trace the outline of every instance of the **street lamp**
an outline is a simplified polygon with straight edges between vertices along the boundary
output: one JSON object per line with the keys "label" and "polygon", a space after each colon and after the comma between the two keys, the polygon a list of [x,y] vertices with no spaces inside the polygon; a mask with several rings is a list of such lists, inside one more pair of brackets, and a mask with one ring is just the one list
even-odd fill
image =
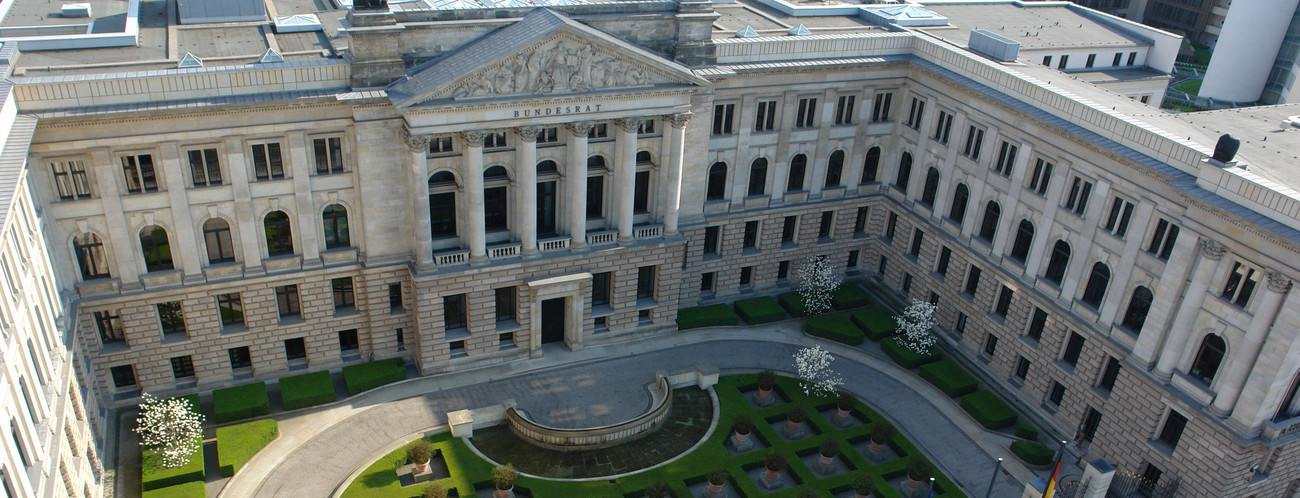
{"label": "street lamp", "polygon": [[1003,458],[997,458],[997,463],[989,484],[988,488],[986,492],[985,498],[990,498],[998,475],[1002,466]]}

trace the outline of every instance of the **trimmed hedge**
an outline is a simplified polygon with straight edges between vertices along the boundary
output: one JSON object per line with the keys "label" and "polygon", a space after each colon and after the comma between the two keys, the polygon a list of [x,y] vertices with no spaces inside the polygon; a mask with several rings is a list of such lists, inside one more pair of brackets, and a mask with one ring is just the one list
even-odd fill
{"label": "trimmed hedge", "polygon": [[856,311],[851,314],[852,320],[866,335],[870,340],[878,342],[888,337],[892,336],[897,326],[894,316],[889,310],[881,307],[874,307]]}
{"label": "trimmed hedge", "polygon": [[863,307],[871,304],[872,300],[869,294],[862,288],[856,284],[848,283],[844,283],[838,287],[831,293],[832,304],[836,310],[844,310]]}
{"label": "trimmed hedge", "polygon": [[223,477],[231,477],[259,451],[279,436],[278,423],[271,419],[264,419],[231,426],[218,428],[216,431],[218,456],[220,472]]}
{"label": "trimmed hedge", "polygon": [[1021,424],[1016,427],[1014,434],[1016,437],[1031,441],[1037,441],[1040,433],[1038,429],[1032,425],[1028,424]]}
{"label": "trimmed hedge", "polygon": [[357,365],[347,366],[342,369],[347,391],[349,396],[384,385],[406,379],[406,371],[402,358],[392,358],[394,359],[381,360]]}
{"label": "trimmed hedge", "polygon": [[1019,415],[999,398],[990,391],[979,391],[965,396],[961,400],[960,405],[979,422],[986,428],[993,430],[1001,429],[1016,424]]}
{"label": "trimmed hedge", "polygon": [[190,461],[186,465],[175,468],[167,468],[163,466],[161,455],[157,455],[150,449],[142,448],[141,467],[142,491],[158,490],[175,486],[194,481],[201,483],[205,482],[206,477],[204,463],[203,451],[200,446],[190,457]]}
{"label": "trimmed hedge", "polygon": [[683,330],[703,327],[718,326],[734,326],[739,324],[740,317],[725,304],[721,303],[711,305],[682,309],[678,311],[677,320],[679,330]]}
{"label": "trimmed hedge", "polygon": [[1010,446],[1011,451],[1020,459],[1026,463],[1031,465],[1040,466],[1046,465],[1052,461],[1055,451],[1038,443],[1023,441],[1013,441]]}
{"label": "trimmed hedge", "polygon": [[795,291],[783,293],[778,295],[777,300],[784,309],[793,317],[799,318],[809,316],[804,306],[802,297]]}
{"label": "trimmed hedge", "polygon": [[329,372],[323,371],[283,378],[279,380],[280,391],[283,407],[286,411],[318,405],[332,402],[336,400],[335,389]]}
{"label": "trimmed hedge", "polygon": [[928,381],[950,397],[957,397],[974,392],[978,389],[979,381],[972,376],[954,361],[949,359],[923,365],[919,369],[919,376]]}
{"label": "trimmed hedge", "polygon": [[848,316],[840,314],[816,317],[807,320],[804,328],[807,333],[814,336],[832,340],[852,346],[856,346],[864,343],[865,337],[861,330],[849,320]]}
{"label": "trimmed hedge", "polygon": [[192,411],[195,413],[201,413],[200,399],[199,394],[195,393],[182,396],[176,397],[175,398],[183,399],[189,403]]}
{"label": "trimmed hedge", "polygon": [[733,304],[736,314],[748,324],[754,325],[779,321],[786,318],[786,310],[771,297],[765,296],[754,298],[738,300]]}
{"label": "trimmed hedge", "polygon": [[145,491],[142,494],[142,498],[206,498],[206,488],[205,483],[201,481],[190,482],[158,489]]}
{"label": "trimmed hedge", "polygon": [[222,423],[269,414],[269,400],[265,382],[258,382],[222,389],[214,390],[212,394],[214,410],[214,420],[218,423]]}
{"label": "trimmed hedge", "polygon": [[881,343],[881,348],[890,358],[901,366],[906,369],[914,369],[924,364],[930,363],[940,360],[940,355],[936,347],[931,347],[929,353],[924,355],[916,353],[906,348],[899,345],[895,337],[890,337],[885,339]]}

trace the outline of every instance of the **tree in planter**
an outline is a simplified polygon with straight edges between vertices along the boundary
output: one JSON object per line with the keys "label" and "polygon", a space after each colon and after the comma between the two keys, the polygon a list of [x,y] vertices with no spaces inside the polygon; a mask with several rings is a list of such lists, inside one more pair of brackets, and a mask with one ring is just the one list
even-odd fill
{"label": "tree in planter", "polygon": [[794,356],[796,369],[801,380],[801,385],[806,395],[811,396],[819,396],[833,393],[843,382],[843,378],[831,369],[830,365],[834,358],[829,352],[821,349],[819,344],[809,348],[803,348],[796,352]]}
{"label": "tree in planter", "polygon": [[782,484],[781,472],[787,468],[787,462],[786,457],[782,454],[774,451],[764,457],[764,465],[766,472],[762,475],[760,480],[764,487],[770,490],[777,488]]}
{"label": "tree in planter", "polygon": [[672,498],[675,496],[668,483],[662,479],[654,482],[646,488],[645,493],[647,498]]}
{"label": "tree in planter", "polygon": [[433,454],[434,450],[431,444],[423,440],[421,440],[407,448],[406,454],[409,462],[414,465],[413,472],[418,473],[425,472],[428,468],[429,462]]}
{"label": "tree in planter", "polygon": [[770,370],[763,370],[756,375],[756,382],[759,390],[755,402],[757,406],[767,406],[773,403],[775,400],[771,394],[775,387],[776,379],[775,373]]}
{"label": "tree in planter", "polygon": [[889,423],[882,421],[877,421],[871,432],[870,439],[870,453],[867,458],[874,462],[879,460],[884,447],[895,435],[896,431]]}
{"label": "tree in planter", "polygon": [[855,498],[864,498],[875,493],[875,486],[871,475],[865,472],[859,472],[854,475],[850,485],[855,494]]}
{"label": "tree in planter", "polygon": [[797,270],[800,281],[798,289],[806,315],[815,316],[825,312],[831,307],[832,301],[831,295],[839,286],[842,278],[836,268],[832,267],[827,258],[823,256],[809,256],[805,264]]}
{"label": "tree in planter", "polygon": [[907,468],[907,472],[909,480],[908,485],[912,488],[916,488],[933,474],[933,466],[929,462],[919,455],[914,455],[909,461]]}
{"label": "tree in planter", "polygon": [[839,454],[839,448],[835,441],[831,438],[825,438],[819,446],[819,457],[816,465],[814,469],[819,473],[825,475],[832,473],[835,469],[833,465],[834,459]]}
{"label": "tree in planter", "polygon": [[204,416],[192,410],[189,402],[182,398],[157,399],[148,393],[144,393],[137,418],[137,426],[135,430],[140,436],[141,445],[152,450],[161,457],[163,466],[167,468],[177,468],[189,463],[191,455],[201,448]]}
{"label": "tree in planter", "polygon": [[750,439],[750,435],[753,429],[753,423],[749,416],[740,413],[733,420],[733,426],[734,432],[732,444],[737,451],[746,451],[754,446]]}
{"label": "tree in planter", "polygon": [[894,318],[897,323],[896,340],[899,345],[918,354],[927,354],[938,339],[930,332],[935,324],[934,314],[937,309],[935,305],[918,300],[913,300],[911,304],[899,315]]}
{"label": "tree in planter", "polygon": [[723,489],[723,487],[729,479],[729,475],[725,469],[719,468],[712,469],[706,476],[709,483],[709,491],[712,493],[720,493]]}
{"label": "tree in planter", "polygon": [[805,433],[803,424],[807,419],[807,415],[800,406],[793,406],[787,413],[787,424],[782,430],[784,435],[788,438],[793,439],[800,437]]}
{"label": "tree in planter", "polygon": [[851,411],[857,399],[851,394],[841,391],[836,398],[837,413],[833,423],[838,427],[845,427],[851,422]]}
{"label": "tree in planter", "polygon": [[425,487],[422,493],[422,498],[448,498],[448,491],[439,483],[434,483]]}
{"label": "tree in planter", "polygon": [[505,466],[499,465],[493,468],[491,474],[492,480],[497,490],[497,496],[504,498],[513,495],[513,487],[515,482],[518,478],[518,474],[512,464],[508,463]]}

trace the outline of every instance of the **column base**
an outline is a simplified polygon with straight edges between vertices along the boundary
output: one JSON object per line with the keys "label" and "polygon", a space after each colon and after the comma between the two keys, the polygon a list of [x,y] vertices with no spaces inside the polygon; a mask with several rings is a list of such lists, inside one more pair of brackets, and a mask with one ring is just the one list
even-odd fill
{"label": "column base", "polygon": [[489,261],[485,254],[481,255],[470,255],[469,262],[470,266],[482,266],[486,265]]}
{"label": "column base", "polygon": [[531,246],[524,246],[521,250],[520,256],[524,259],[532,259],[540,257],[540,251],[536,247],[536,243]]}
{"label": "column base", "polygon": [[619,244],[624,246],[633,245],[637,239],[631,236],[624,236],[620,234],[617,240]]}
{"label": "column base", "polygon": [[573,239],[575,240],[570,243],[570,248],[571,252],[578,252],[585,251],[588,247],[585,241],[577,242],[577,239]]}
{"label": "column base", "polygon": [[1151,373],[1155,378],[1163,384],[1168,384],[1171,380],[1174,372],[1162,372],[1158,370],[1152,370]]}
{"label": "column base", "polygon": [[1231,413],[1231,408],[1224,410],[1220,409],[1212,403],[1212,404],[1206,407],[1206,411],[1211,414],[1221,419],[1226,419]]}

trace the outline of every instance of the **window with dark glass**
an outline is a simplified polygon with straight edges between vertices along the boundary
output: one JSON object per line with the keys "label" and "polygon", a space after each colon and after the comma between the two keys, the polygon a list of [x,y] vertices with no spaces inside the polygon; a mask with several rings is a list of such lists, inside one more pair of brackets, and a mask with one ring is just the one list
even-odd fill
{"label": "window with dark glass", "polygon": [[957,318],[954,324],[954,332],[959,336],[963,335],[965,331],[968,317],[965,313],[959,312]]}
{"label": "window with dark glass", "polygon": [[250,348],[246,346],[228,349],[228,355],[232,371],[237,371],[243,369],[247,369],[252,367]]}
{"label": "window with dark glass", "polygon": [[[483,200],[484,204],[484,225],[486,230],[508,230],[509,209],[508,204],[508,184],[510,180],[504,166],[491,166],[483,172],[484,180]],[[588,193],[590,197],[590,183]]]}
{"label": "window with dark glass", "polygon": [[778,264],[777,280],[786,280],[788,277],[790,265],[790,261],[780,261]]}
{"label": "window with dark glass", "polygon": [[968,130],[968,134],[962,152],[963,155],[968,157],[973,160],[978,160],[981,152],[983,137],[984,139],[985,130],[975,125],[971,125]]}
{"label": "window with dark glass", "polygon": [[701,278],[700,289],[703,292],[712,292],[714,288],[715,272],[708,272],[702,274]]}
{"label": "window with dark glass", "polygon": [[610,300],[612,277],[611,272],[603,272],[593,274],[592,285],[592,293],[591,298],[593,306],[602,306],[609,305]]}
{"label": "window with dark glass", "polygon": [[219,313],[223,326],[235,326],[244,324],[244,314],[240,292],[233,293],[221,294],[217,296],[218,308]]}
{"label": "window with dark glass", "polygon": [[322,214],[325,241],[327,249],[345,248],[350,247],[350,237],[348,225],[347,211],[345,207],[340,204],[331,204],[325,208]]}
{"label": "window with dark glass", "polygon": [[1096,54],[1088,54],[1085,65],[1085,68],[1090,68],[1094,67],[1096,56]]}
{"label": "window with dark glass", "polygon": [[909,296],[913,280],[912,274],[908,273],[904,273],[904,276],[902,284],[901,291],[905,296]]}
{"label": "window with dark glass", "polygon": [[392,283],[388,285],[388,293],[390,308],[390,310],[402,310],[404,307],[403,284],[399,282],[400,283]]}
{"label": "window with dark glass", "polygon": [[743,238],[743,248],[748,249],[753,249],[757,248],[757,242],[759,233],[760,223],[759,221],[749,221],[745,223]]}
{"label": "window with dark glass", "polygon": [[1191,368],[1187,374],[1199,380],[1204,384],[1208,386],[1213,382],[1226,351],[1226,344],[1220,336],[1213,334],[1209,334],[1203,340]]}
{"label": "window with dark glass", "polygon": [[655,290],[656,266],[638,267],[637,292],[637,298],[642,299],[653,298]]}
{"label": "window with dark glass", "polygon": [[899,166],[894,185],[902,193],[906,194],[910,177],[913,159],[911,153],[904,152],[901,157]]}
{"label": "window with dark glass", "polygon": [[[452,136],[444,136],[442,137],[432,137],[429,143],[428,154],[446,154],[454,152]],[[540,137],[537,141],[541,142]]]}
{"label": "window with dark glass", "polygon": [[844,151],[836,150],[830,156],[828,162],[827,170],[824,187],[829,189],[840,186],[844,157]]}
{"label": "window with dark glass", "polygon": [[203,225],[202,228],[209,265],[235,261],[235,256],[230,226],[225,220],[218,218],[208,219]]}
{"label": "window with dark glass", "polygon": [[824,238],[828,238],[832,236],[833,231],[834,213],[831,211],[826,211],[821,214],[819,226],[819,231],[818,235],[819,239]]}
{"label": "window with dark glass", "polygon": [[1073,179],[1066,200],[1065,208],[1080,216],[1084,215],[1091,192],[1094,184],[1076,176]]}
{"label": "window with dark glass", "polygon": [[353,280],[350,276],[331,279],[331,284],[334,306],[336,310],[340,309],[351,308],[355,306],[355,297],[353,284]]}
{"label": "window with dark glass", "polygon": [[798,102],[795,125],[796,128],[804,128],[816,126],[816,114],[817,98],[801,98]]}
{"label": "window with dark glass", "polygon": [[172,369],[174,378],[179,380],[180,379],[193,378],[195,374],[191,355],[186,355],[184,356],[174,357],[170,359]]}
{"label": "window with dark glass", "polygon": [[1147,287],[1139,286],[1134,291],[1122,320],[1122,326],[1136,334],[1140,333],[1144,324],[1153,301],[1153,294]]}
{"label": "window with dark glass", "polygon": [[858,266],[860,254],[860,250],[850,250],[847,261],[845,266],[851,269]]}
{"label": "window with dark glass", "polygon": [[870,208],[865,206],[857,208],[854,225],[854,232],[858,234],[865,234]]}
{"label": "window with dark glass", "polygon": [[[507,136],[506,132],[488,132],[484,134],[484,142],[483,146],[485,149],[502,148],[508,147]],[[605,132],[605,124],[601,123],[592,126],[589,132],[589,138],[603,138],[607,136]]]}
{"label": "window with dark glass", "polygon": [[1170,257],[1180,231],[1179,227],[1166,219],[1161,218],[1158,222],[1147,250],[1151,254],[1162,260],[1166,260]]}
{"label": "window with dark glass", "polygon": [[444,296],[443,301],[444,329],[449,330],[458,329],[467,327],[467,304],[465,294],[457,294],[455,295]]}
{"label": "window with dark glass", "polygon": [[293,254],[294,250],[289,216],[282,211],[272,211],[265,216],[264,225],[268,251],[268,255],[273,257],[283,255]]}
{"label": "window with dark glass", "polygon": [[1113,198],[1112,206],[1103,226],[1105,230],[1110,232],[1121,238],[1125,236],[1135,207],[1133,203],[1117,196]]}
{"label": "window with dark glass", "polygon": [[940,174],[938,169],[931,167],[927,172],[920,201],[925,205],[933,207],[937,194],[940,178]]}
{"label": "window with dark glass", "polygon": [[914,129],[919,129],[923,116],[925,101],[915,97],[912,97],[908,117],[904,124],[908,127]]}
{"label": "window with dark glass", "polygon": [[557,181],[539,181],[536,186],[537,192],[536,196],[537,202],[536,210],[537,232],[539,236],[555,236],[557,229]]}
{"label": "window with dark glass", "polygon": [[1061,359],[1062,362],[1072,367],[1077,366],[1085,341],[1083,337],[1076,332],[1071,332],[1064,349]]}
{"label": "window with dark glass", "polygon": [[[428,181],[431,232],[434,238],[456,236],[456,205],[455,192],[458,186],[452,172],[442,171],[432,175]],[[542,218],[538,217],[539,235],[542,224]],[[542,183],[539,181],[539,204],[541,201],[540,193]]]}
{"label": "window with dark glass", "polygon": [[944,145],[949,143],[950,136],[953,120],[953,114],[941,110],[939,114],[933,136],[935,140]]}
{"label": "window with dark glass", "polygon": [[186,151],[192,179],[193,187],[218,186],[222,184],[222,176],[217,152],[215,148],[190,150]]}
{"label": "window with dark glass", "polygon": [[1004,285],[1000,289],[998,298],[993,312],[1000,317],[1006,318],[1014,295],[1014,290]]}
{"label": "window with dark glass", "polygon": [[1011,176],[1018,151],[1018,146],[1010,143],[1006,141],[1002,141],[1000,147],[997,160],[994,165],[995,171],[1005,177]]}
{"label": "window with dark glass", "polygon": [[1040,308],[1036,307],[1031,317],[1029,325],[1026,331],[1026,336],[1036,341],[1041,341],[1043,333],[1045,329],[1047,320],[1049,316],[1047,312]]}
{"label": "window with dark glass", "polygon": [[57,193],[60,199],[65,200],[84,199],[92,197],[90,185],[84,163],[79,160],[71,160],[67,161],[50,163]]}
{"label": "window with dark glass", "polygon": [[869,183],[877,181],[877,174],[881,155],[881,151],[879,147],[871,147],[865,155],[862,175],[860,183]]}
{"label": "window with dark glass", "polygon": [[794,243],[797,235],[797,216],[786,216],[783,221],[782,230],[782,243]]}
{"label": "window with dark glass", "polygon": [[1116,53],[1113,58],[1112,65],[1113,66],[1118,66],[1121,64],[1123,53]]}
{"label": "window with dark glass", "polygon": [[156,308],[159,318],[161,329],[164,336],[179,335],[186,335],[186,324],[181,301],[170,301],[172,302],[157,303]]}
{"label": "window with dark glass", "polygon": [[769,101],[761,101],[757,103],[757,111],[755,123],[755,131],[758,132],[770,131],[774,130],[776,107],[777,102],[774,100]]}
{"label": "window with dark glass", "polygon": [[1062,240],[1058,240],[1054,245],[1049,261],[1048,265],[1044,274],[1044,279],[1056,285],[1060,285],[1068,265],[1071,254],[1071,250],[1068,244]]}
{"label": "window with dark glass", "polygon": [[978,267],[971,265],[967,274],[966,280],[963,292],[968,295],[974,296],[978,290],[979,282],[982,272]]}
{"label": "window with dark glass", "polygon": [[313,150],[317,174],[331,174],[344,172],[342,150],[340,137],[313,138]]}
{"label": "window with dark glass", "polygon": [[140,233],[140,241],[147,272],[165,271],[174,269],[167,231],[161,227],[154,225],[142,229]]}
{"label": "window with dark glass", "polygon": [[255,174],[255,178],[259,180],[280,179],[284,178],[285,176],[280,143],[276,142],[251,144],[251,153],[254,165]]}
{"label": "window with dark glass", "polygon": [[1127,59],[1127,63],[1126,65],[1130,66],[1135,65],[1136,61],[1136,58],[1138,54],[1137,52],[1130,52]]}
{"label": "window with dark glass", "polygon": [[1258,274],[1255,268],[1247,266],[1238,261],[1235,261],[1221,296],[1239,307],[1246,307],[1258,282]]}
{"label": "window with dark glass", "polygon": [[1060,406],[1063,401],[1066,389],[1063,385],[1058,382],[1054,381],[1049,393],[1048,400],[1050,404]]}
{"label": "window with dark glass", "polygon": [[650,175],[650,171],[637,171],[634,177],[634,187],[633,212],[639,214],[648,212],[649,205]]}
{"label": "window with dark glass", "polygon": [[115,388],[122,388],[133,387],[137,385],[136,379],[133,366],[129,365],[115,366],[110,368],[110,373]]}
{"label": "window with dark glass", "polygon": [[706,228],[704,236],[703,255],[717,255],[719,252],[721,230],[721,226],[716,225],[707,227]]}
{"label": "window with dark glass", "polygon": [[1010,254],[1010,257],[1014,260],[1024,263],[1026,260],[1031,247],[1034,235],[1034,226],[1027,218],[1019,223],[1017,231]]}
{"label": "window with dark glass", "polygon": [[1171,409],[1160,432],[1157,440],[1168,446],[1171,450],[1176,448],[1187,423],[1187,418],[1180,413]]}
{"label": "window with dark glass", "polygon": [[946,276],[950,263],[952,251],[947,247],[945,246],[941,248],[939,257],[936,262],[935,273],[941,276]]}
{"label": "window with dark glass", "polygon": [[1102,300],[1107,289],[1111,275],[1109,267],[1103,263],[1097,262],[1093,267],[1082,297],[1080,301],[1094,308],[1099,308]]}
{"label": "window with dark glass", "polygon": [[804,190],[807,157],[803,154],[798,154],[792,157],[787,177],[787,192],[801,191]]}
{"label": "window with dark glass", "polygon": [[983,352],[986,356],[990,357],[994,356],[999,338],[991,333],[989,333],[986,338],[985,344],[984,345]]}
{"label": "window with dark glass", "polygon": [[494,289],[494,296],[496,320],[498,322],[512,321],[516,319],[516,308],[517,292],[516,287],[507,287]]}
{"label": "window with dark glass", "polygon": [[1039,195],[1046,195],[1049,185],[1053,168],[1053,164],[1044,160],[1043,158],[1037,158],[1030,178],[1029,189],[1035,192]]}
{"label": "window with dark glass", "polygon": [[1121,366],[1120,361],[1114,357],[1108,357],[1107,363],[1099,380],[1097,387],[1102,390],[1107,392],[1112,391],[1116,383]]}
{"label": "window with dark glass", "polygon": [[714,107],[712,130],[713,135],[718,135],[731,134],[733,131],[733,124],[735,104],[716,104]]}
{"label": "window with dark glass", "polygon": [[876,94],[873,101],[872,122],[886,121],[889,120],[890,109],[892,98],[892,93],[888,92],[882,92]]}
{"label": "window with dark glass", "polygon": [[908,254],[914,257],[918,257],[922,248],[924,236],[924,232],[919,229],[914,229],[911,245]]}
{"label": "window with dark glass", "polygon": [[877,272],[882,278],[885,274],[887,269],[888,257],[881,255],[878,265]]}
{"label": "window with dark glass", "polygon": [[304,338],[295,338],[293,339],[288,339],[283,341],[286,355],[286,359],[292,361],[306,358],[306,347]]}
{"label": "window with dark glass", "polygon": [[739,286],[750,286],[752,282],[753,266],[741,267]]}
{"label": "window with dark glass", "polygon": [[964,216],[967,209],[967,205],[969,201],[969,188],[963,183],[959,183],[955,188],[953,197],[948,215],[948,218],[960,226],[964,221]]}
{"label": "window with dark glass", "polygon": [[121,161],[128,193],[156,192],[159,188],[151,154],[140,154],[138,155],[130,155],[121,157]]}
{"label": "window with dark glass", "polygon": [[276,286],[276,294],[278,311],[281,318],[292,317],[300,316],[300,303],[297,285]]}
{"label": "window with dark glass", "polygon": [[1032,362],[1023,356],[1019,356],[1014,376],[1022,381],[1027,379],[1027,376]]}
{"label": "window with dark glass", "polygon": [[855,106],[855,95],[840,95],[838,99],[835,111],[835,117],[834,124],[839,125],[852,123]]}
{"label": "window with dark glass", "polygon": [[892,241],[896,232],[898,217],[897,213],[889,212],[888,214],[885,234],[885,238]]}
{"label": "window with dark glass", "polygon": [[100,336],[101,344],[106,345],[112,343],[117,343],[124,342],[124,328],[120,316],[114,311],[97,311],[93,313],[97,328]]}
{"label": "window with dark glass", "polygon": [[1063,70],[1067,68],[1068,63],[1069,55],[1061,55],[1057,67]]}
{"label": "window with dark glass", "polygon": [[709,167],[706,185],[706,201],[721,200],[725,198],[725,193],[727,166],[725,162],[717,162]]}
{"label": "window with dark glass", "polygon": [[586,202],[586,214],[587,218],[603,218],[604,196],[604,180],[607,169],[604,157],[598,155],[588,158],[587,165],[587,174],[589,175],[587,179]]}
{"label": "window with dark glass", "polygon": [[977,236],[981,239],[987,242],[992,243],[995,236],[1000,218],[1000,205],[994,201],[989,201],[986,206],[980,228]]}
{"label": "window with dark glass", "polygon": [[757,158],[751,163],[751,167],[749,171],[749,179],[747,196],[759,196],[764,195],[765,191],[768,164],[766,159],[762,158]]}

